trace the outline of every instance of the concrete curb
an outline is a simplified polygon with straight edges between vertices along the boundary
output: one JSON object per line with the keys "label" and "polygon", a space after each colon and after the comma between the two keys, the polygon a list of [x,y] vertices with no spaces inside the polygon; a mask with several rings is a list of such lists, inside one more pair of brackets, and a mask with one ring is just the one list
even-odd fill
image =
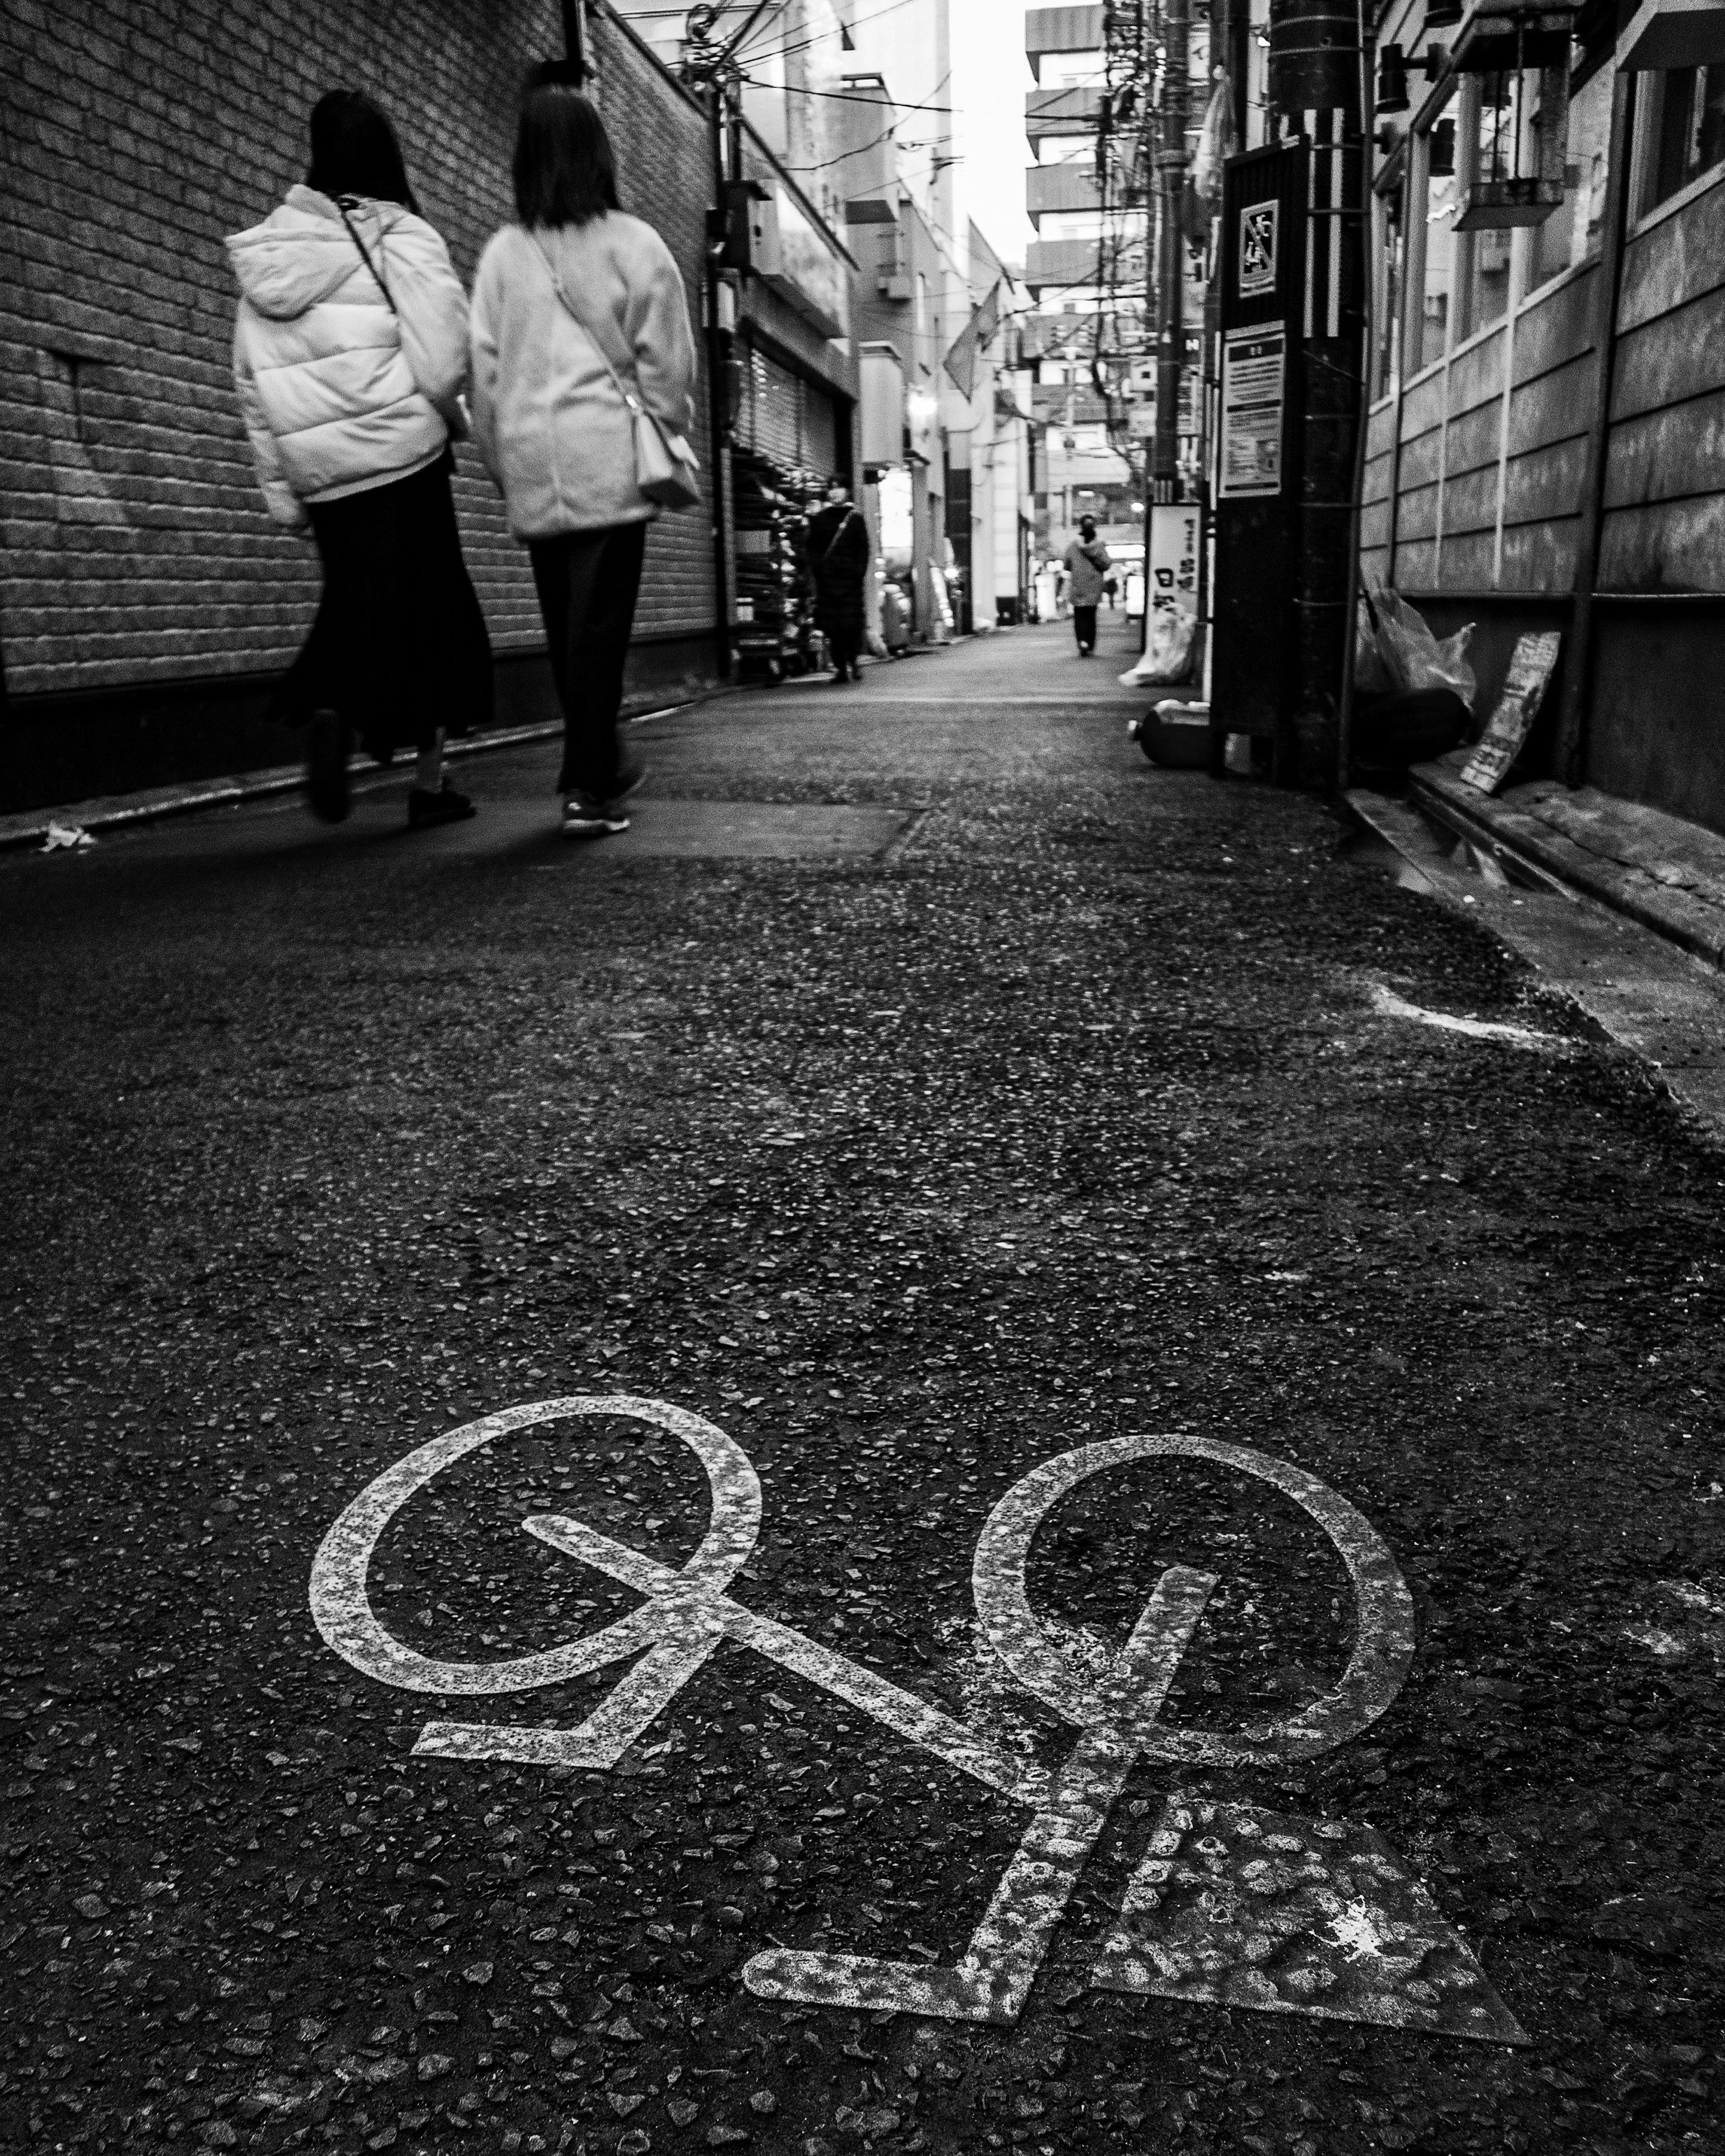
{"label": "concrete curb", "polygon": [[[127,794],[98,797],[0,818],[0,852],[44,844],[51,824],[76,828],[93,834],[295,793],[305,783],[303,766],[295,764]],[[547,721],[470,737],[448,744],[445,757],[454,760],[558,737],[562,722]],[[349,764],[360,791],[370,791],[410,775],[411,761],[391,769],[357,757]],[[697,706],[732,692],[727,684],[680,702],[624,716],[625,724],[635,724]]]}
{"label": "concrete curb", "polygon": [[[1456,866],[1427,806],[1355,788],[1344,797],[1351,817],[1402,857],[1438,902],[1485,932],[1533,968],[1545,987],[1599,1027],[1611,1043],[1646,1067],[1710,1145],[1725,1146],[1725,990],[1714,968],[1616,906],[1576,894],[1542,869],[1533,886],[1493,885]],[[1501,858],[1521,856],[1470,834],[1470,842]]]}
{"label": "concrete curb", "polygon": [[1410,792],[1420,807],[1461,835],[1492,852],[1508,857],[1625,916],[1717,968],[1725,968],[1725,914],[1680,889],[1661,884],[1642,871],[1608,860],[1566,838],[1538,819],[1466,787],[1441,764],[1425,764],[1409,773]]}

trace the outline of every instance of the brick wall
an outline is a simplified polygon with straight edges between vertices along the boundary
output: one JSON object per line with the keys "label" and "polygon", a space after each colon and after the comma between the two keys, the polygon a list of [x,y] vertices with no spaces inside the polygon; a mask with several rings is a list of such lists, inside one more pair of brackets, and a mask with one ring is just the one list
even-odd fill
{"label": "brick wall", "polygon": [[[526,64],[560,49],[560,10],[551,0],[306,0],[288,10],[260,0],[8,0],[0,16],[0,66],[9,85],[0,157],[0,626],[10,696],[271,673],[291,658],[316,601],[316,556],[264,516],[232,390],[230,355],[234,294],[222,238],[263,218],[304,170],[305,116],[319,93],[339,84],[367,88],[395,119],[419,200],[469,282],[485,239],[512,213],[508,172],[516,95]],[[677,251],[697,308],[707,181],[701,117],[619,31],[598,24],[601,101],[619,142],[629,206],[651,216]],[[508,537],[498,499],[470,448],[460,449],[457,495],[468,558],[500,654],[536,649],[541,633],[524,552]],[[712,622],[710,526],[699,511],[665,521],[655,534],[638,630],[644,637],[701,633]]]}

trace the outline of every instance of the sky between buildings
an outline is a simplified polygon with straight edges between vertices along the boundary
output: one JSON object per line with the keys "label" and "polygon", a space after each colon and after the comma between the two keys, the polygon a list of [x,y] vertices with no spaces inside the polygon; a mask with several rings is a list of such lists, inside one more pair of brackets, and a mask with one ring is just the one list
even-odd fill
{"label": "sky between buildings", "polygon": [[1029,158],[1024,128],[1024,95],[1034,86],[1024,48],[1024,0],[950,0],[957,149],[963,162],[957,168],[959,203],[1003,259],[1022,265],[1033,233],[1024,213],[1025,172]]}

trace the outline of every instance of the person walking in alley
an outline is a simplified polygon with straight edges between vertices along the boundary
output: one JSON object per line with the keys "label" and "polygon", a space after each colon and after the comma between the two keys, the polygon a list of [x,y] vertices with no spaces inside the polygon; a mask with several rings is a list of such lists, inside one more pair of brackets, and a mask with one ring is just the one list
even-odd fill
{"label": "person walking in alley", "polygon": [[473,803],[443,776],[444,739],[491,716],[492,657],[483,617],[463,559],[451,490],[451,438],[465,429],[461,394],[468,368],[468,305],[442,239],[418,211],[396,136],[386,115],[362,93],[336,90],[320,100],[311,115],[311,162],[305,179],[265,221],[225,242],[241,290],[234,349],[236,387],[266,506],[278,524],[313,536],[325,572],[322,598],[309,637],[271,704],[275,715],[308,726],[308,795],[315,814],[336,823],[349,814],[348,757],[353,737],[382,763],[408,746],[418,752],[408,819],[414,829],[470,817]]}
{"label": "person walking in alley", "polygon": [[814,620],[829,643],[835,685],[861,680],[859,657],[865,632],[864,588],[871,554],[866,521],[852,500],[849,482],[835,475],[827,487],[825,505],[809,519],[807,536],[807,557],[815,589]]}
{"label": "person walking in alley", "polygon": [[1086,657],[1092,654],[1096,644],[1097,609],[1111,559],[1106,547],[1097,539],[1094,518],[1087,515],[1081,517],[1078,536],[1070,542],[1062,557],[1079,655]]}
{"label": "person walking in alley", "polygon": [[618,719],[649,522],[660,513],[638,482],[634,397],[662,427],[680,435],[692,421],[696,355],[682,279],[667,244],[651,225],[620,210],[613,149],[599,113],[557,63],[531,75],[521,106],[513,172],[518,218],[488,242],[477,271],[472,325],[475,440],[505,498],[511,529],[529,548],[565,727],[559,783],[564,834],[583,839],[627,829],[626,801],[644,774],[619,752]]}

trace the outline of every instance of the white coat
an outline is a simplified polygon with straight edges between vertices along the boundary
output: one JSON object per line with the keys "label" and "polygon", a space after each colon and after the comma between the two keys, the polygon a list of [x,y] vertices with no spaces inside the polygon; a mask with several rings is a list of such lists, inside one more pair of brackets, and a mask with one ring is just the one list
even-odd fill
{"label": "white coat", "polygon": [[467,372],[467,302],[442,239],[428,222],[393,203],[362,201],[348,212],[378,275],[367,268],[333,199],[300,184],[264,222],[225,242],[242,292],[234,344],[236,385],[266,506],[275,521],[299,528],[307,523],[304,503],[331,501],[409,475],[441,455],[450,433],[441,412],[453,410]]}
{"label": "white coat", "polygon": [[599,326],[611,362],[655,416],[680,434],[692,424],[696,352],[681,275],[668,246],[652,225],[614,211],[579,226],[503,228],[487,244],[475,277],[471,332],[474,441],[504,495],[511,530],[523,541],[649,520],[659,513],[636,485],[633,418],[586,331],[570,316],[558,299],[540,245],[549,249],[564,285]]}

